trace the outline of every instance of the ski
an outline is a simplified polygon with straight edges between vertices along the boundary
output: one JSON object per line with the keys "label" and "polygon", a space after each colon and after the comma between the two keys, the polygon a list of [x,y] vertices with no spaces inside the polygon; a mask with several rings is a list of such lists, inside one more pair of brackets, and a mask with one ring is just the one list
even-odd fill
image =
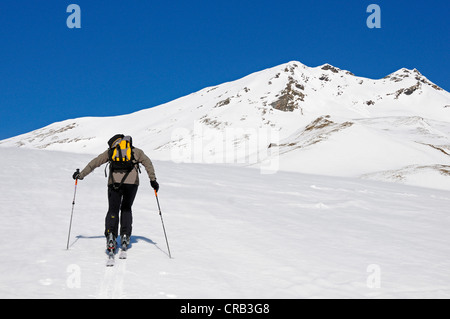
{"label": "ski", "polygon": [[128,244],[126,243],[122,243],[122,244],[119,255],[119,259],[125,259],[127,258],[127,254]]}
{"label": "ski", "polygon": [[[108,259],[106,263],[107,268],[108,267],[113,267],[115,264],[115,256],[116,248],[114,240],[112,236],[111,237],[108,242],[107,251]],[[119,259],[127,259],[127,254],[128,244],[127,242],[123,242],[119,253]]]}
{"label": "ski", "polygon": [[106,265],[107,267],[111,267],[114,266],[115,262],[115,256],[113,251],[112,251],[108,253],[108,259]]}
{"label": "ski", "polygon": [[125,250],[121,249],[119,255],[119,259],[127,259],[127,250]]}

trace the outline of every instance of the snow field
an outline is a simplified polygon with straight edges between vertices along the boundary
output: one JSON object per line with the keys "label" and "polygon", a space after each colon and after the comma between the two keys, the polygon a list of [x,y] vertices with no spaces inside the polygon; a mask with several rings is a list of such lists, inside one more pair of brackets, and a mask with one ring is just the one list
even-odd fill
{"label": "snow field", "polygon": [[107,210],[106,183],[102,166],[78,184],[69,251],[66,245],[74,187],[71,175],[76,168],[83,168],[94,155],[2,148],[2,164],[0,170],[0,200],[3,218],[0,228],[3,238],[0,249],[0,297],[7,298],[329,298],[450,298],[450,251],[449,214],[450,192],[446,191],[356,179],[281,172],[271,175],[262,175],[258,169],[202,164],[177,164],[167,161],[153,161],[160,186],[159,198],[173,259],[169,258],[155,199],[145,174],[141,174],[141,185],[133,208],[134,228],[127,260],[116,260],[116,267],[105,268],[104,218]]}

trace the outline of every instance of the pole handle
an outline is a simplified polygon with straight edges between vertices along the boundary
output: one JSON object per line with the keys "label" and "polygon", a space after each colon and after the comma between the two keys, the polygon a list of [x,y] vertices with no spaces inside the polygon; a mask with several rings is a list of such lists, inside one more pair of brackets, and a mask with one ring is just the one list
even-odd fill
{"label": "pole handle", "polygon": [[[75,186],[77,186],[78,182],[78,178],[76,178],[75,181]],[[78,168],[76,169],[76,173],[80,174],[78,173],[80,173],[80,169]]]}

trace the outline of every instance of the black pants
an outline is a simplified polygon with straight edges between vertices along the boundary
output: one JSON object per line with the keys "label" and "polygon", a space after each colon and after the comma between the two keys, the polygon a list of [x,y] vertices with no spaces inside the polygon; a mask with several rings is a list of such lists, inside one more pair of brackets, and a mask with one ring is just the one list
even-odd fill
{"label": "black pants", "polygon": [[114,189],[111,184],[108,188],[108,196],[109,208],[105,220],[105,237],[111,232],[116,238],[118,234],[119,218],[120,215],[120,235],[126,235],[131,236],[132,228],[132,206],[138,189],[138,185],[124,184],[118,189]]}

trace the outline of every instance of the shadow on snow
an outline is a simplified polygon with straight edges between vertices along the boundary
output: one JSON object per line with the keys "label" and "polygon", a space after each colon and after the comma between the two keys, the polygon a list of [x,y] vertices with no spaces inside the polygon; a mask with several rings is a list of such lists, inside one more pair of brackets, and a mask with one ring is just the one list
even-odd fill
{"label": "shadow on snow", "polygon": [[[130,244],[128,249],[132,248],[133,244],[137,244],[139,242],[145,242],[153,245],[159,250],[165,254],[168,255],[168,253],[163,250],[158,246],[156,242],[155,242],[151,239],[144,236],[138,236],[132,235],[130,238]],[[70,247],[74,246],[78,240],[83,239],[106,239],[104,235],[95,236],[91,236],[77,235],[75,241],[71,243]],[[117,238],[118,243],[118,247],[120,247],[119,243],[120,239],[120,235]]]}

